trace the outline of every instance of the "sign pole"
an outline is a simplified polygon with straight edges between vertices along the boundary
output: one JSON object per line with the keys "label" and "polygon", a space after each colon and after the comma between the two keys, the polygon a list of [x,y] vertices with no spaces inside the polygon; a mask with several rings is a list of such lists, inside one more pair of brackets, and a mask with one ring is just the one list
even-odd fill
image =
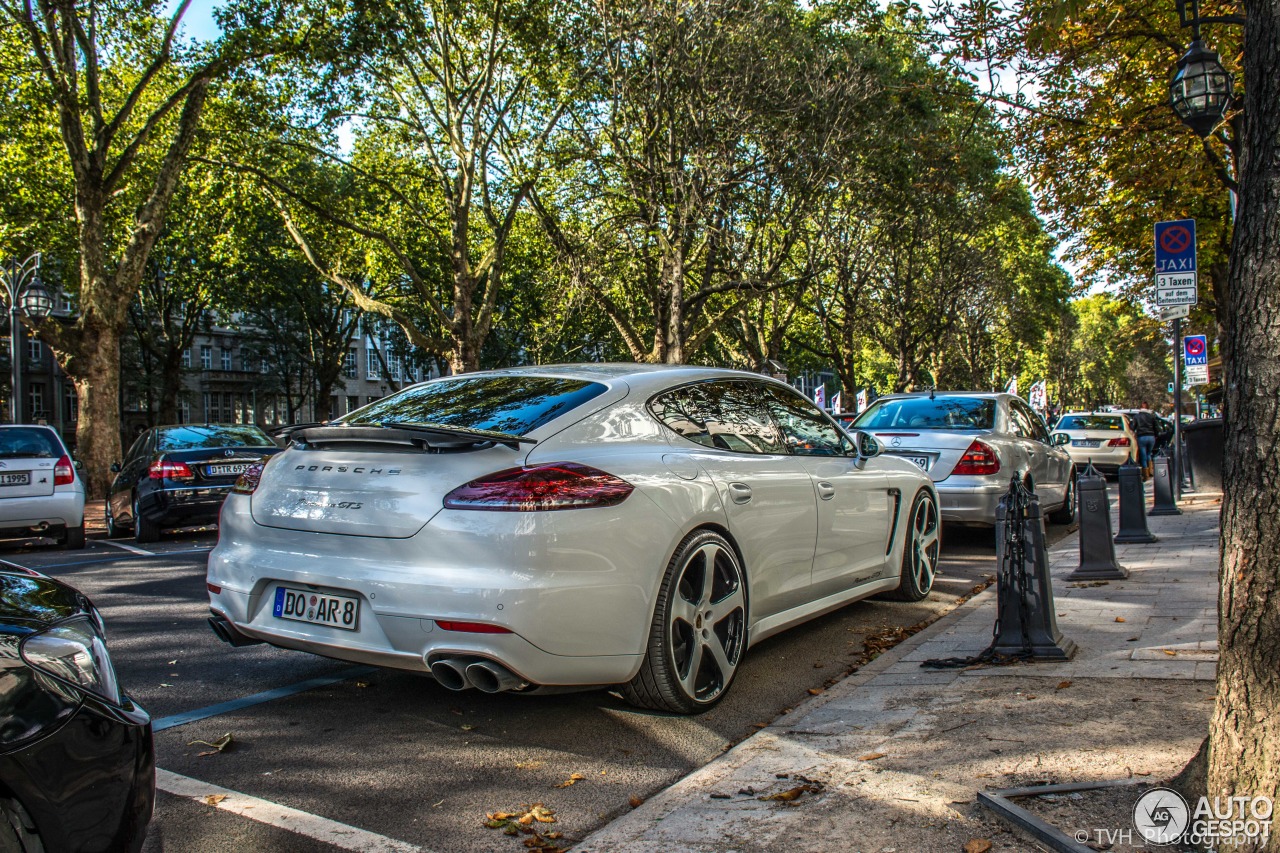
{"label": "sign pole", "polygon": [[1182,433],[1181,422],[1183,371],[1182,365],[1183,349],[1181,326],[1181,318],[1173,320],[1174,346],[1174,461],[1173,482],[1175,502],[1182,499]]}

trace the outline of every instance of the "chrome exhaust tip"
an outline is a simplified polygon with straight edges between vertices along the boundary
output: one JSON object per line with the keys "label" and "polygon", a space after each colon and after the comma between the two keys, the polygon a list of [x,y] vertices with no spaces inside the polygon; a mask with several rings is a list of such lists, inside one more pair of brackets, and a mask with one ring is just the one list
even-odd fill
{"label": "chrome exhaust tip", "polygon": [[486,660],[482,660],[470,664],[466,668],[465,674],[471,685],[483,692],[490,694],[518,689],[528,684],[502,665]]}
{"label": "chrome exhaust tip", "polygon": [[452,658],[443,658],[431,663],[429,668],[432,675],[441,685],[450,690],[457,691],[465,690],[472,685],[468,678],[466,662]]}
{"label": "chrome exhaust tip", "polygon": [[234,647],[240,647],[261,644],[265,641],[250,637],[240,632],[223,616],[216,613],[207,618],[212,631],[222,641]]}

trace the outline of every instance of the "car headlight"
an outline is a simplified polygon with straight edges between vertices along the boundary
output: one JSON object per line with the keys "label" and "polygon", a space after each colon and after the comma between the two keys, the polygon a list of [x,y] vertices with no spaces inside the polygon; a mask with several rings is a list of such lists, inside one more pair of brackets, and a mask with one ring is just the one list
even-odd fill
{"label": "car headlight", "polygon": [[123,705],[115,672],[104,641],[96,625],[88,617],[77,617],[25,638],[19,649],[22,659],[35,670],[61,683],[92,694],[116,706]]}

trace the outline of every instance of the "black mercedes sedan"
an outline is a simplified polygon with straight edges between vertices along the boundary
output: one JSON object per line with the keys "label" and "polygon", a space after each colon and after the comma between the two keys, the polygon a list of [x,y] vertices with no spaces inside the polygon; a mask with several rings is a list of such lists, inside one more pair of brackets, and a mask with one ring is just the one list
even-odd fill
{"label": "black mercedes sedan", "polygon": [[186,424],[155,427],[139,434],[122,463],[112,464],[116,476],[109,490],[105,512],[109,538],[124,536],[130,529],[138,543],[157,541],[163,528],[215,524],[224,500],[239,475],[250,465],[281,450],[279,446],[258,427],[250,424]]}
{"label": "black mercedes sedan", "polygon": [[138,851],[142,845],[155,800],[155,765],[150,716],[121,692],[106,646],[101,616],[85,596],[73,588],[41,574],[0,562],[0,851]]}

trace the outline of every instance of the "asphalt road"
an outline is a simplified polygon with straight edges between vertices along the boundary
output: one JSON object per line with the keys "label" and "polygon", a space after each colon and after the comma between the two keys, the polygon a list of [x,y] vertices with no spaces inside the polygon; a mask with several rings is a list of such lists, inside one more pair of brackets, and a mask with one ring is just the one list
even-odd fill
{"label": "asphalt road", "polygon": [[[484,827],[485,814],[542,802],[557,820],[542,826],[571,843],[701,765],[838,679],[864,660],[866,640],[935,619],[995,571],[992,533],[946,528],[940,576],[928,600],[915,604],[865,600],[765,641],[748,652],[728,698],[703,716],[683,717],[639,711],[606,691],[534,697],[447,691],[428,677],[362,667],[262,645],[238,649],[223,644],[208,630],[204,567],[216,533],[171,534],[143,551],[128,540],[92,540],[83,552],[60,551],[29,543],[0,543],[0,558],[62,578],[88,594],[103,611],[120,684],[155,717],[160,793],[146,849],[198,853],[232,850],[310,851],[335,850],[523,851],[523,841]],[[219,753],[194,741],[214,742],[230,733],[232,744]],[[1075,529],[1050,525],[1050,542]],[[202,799],[221,792],[229,795],[215,807]],[[189,711],[208,715],[185,723]],[[229,708],[210,707],[247,699]]]}

